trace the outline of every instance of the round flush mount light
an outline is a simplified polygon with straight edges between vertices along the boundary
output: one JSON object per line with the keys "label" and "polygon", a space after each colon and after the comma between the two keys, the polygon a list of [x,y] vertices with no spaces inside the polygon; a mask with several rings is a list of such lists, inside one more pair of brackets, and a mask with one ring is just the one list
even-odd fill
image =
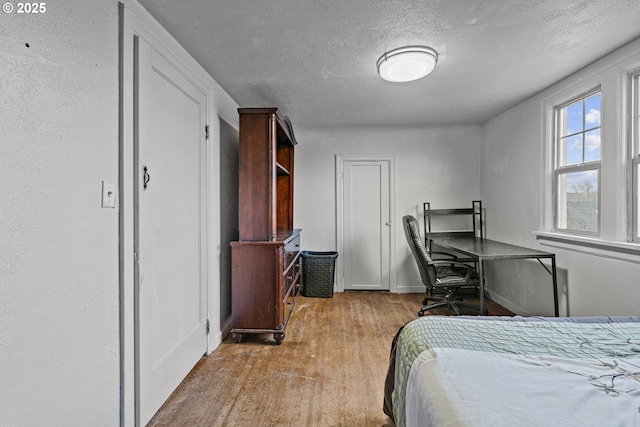
{"label": "round flush mount light", "polygon": [[407,46],[392,50],[383,54],[377,61],[377,67],[379,75],[385,80],[393,82],[407,82],[423,78],[432,72],[438,60],[438,55],[435,50],[424,46]]}

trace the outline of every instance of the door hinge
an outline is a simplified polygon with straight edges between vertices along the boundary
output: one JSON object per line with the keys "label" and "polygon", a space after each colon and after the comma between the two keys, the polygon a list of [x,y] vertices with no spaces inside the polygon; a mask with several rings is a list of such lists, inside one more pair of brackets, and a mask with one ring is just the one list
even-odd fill
{"label": "door hinge", "polygon": [[206,335],[209,335],[210,331],[210,321],[208,318],[206,321]]}
{"label": "door hinge", "polygon": [[209,126],[207,123],[205,126],[205,140],[209,141]]}

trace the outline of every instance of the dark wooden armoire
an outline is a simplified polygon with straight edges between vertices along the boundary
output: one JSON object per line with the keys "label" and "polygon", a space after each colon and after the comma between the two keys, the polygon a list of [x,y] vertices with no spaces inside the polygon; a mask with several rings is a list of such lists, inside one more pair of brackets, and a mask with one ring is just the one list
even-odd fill
{"label": "dark wooden armoire", "polygon": [[285,336],[285,329],[293,310],[300,287],[300,230],[293,228],[294,150],[297,143],[290,120],[276,108],[240,108],[239,195],[239,241],[231,242],[232,254],[232,339],[237,342],[242,340],[243,334],[272,333],[277,344],[281,344]]}

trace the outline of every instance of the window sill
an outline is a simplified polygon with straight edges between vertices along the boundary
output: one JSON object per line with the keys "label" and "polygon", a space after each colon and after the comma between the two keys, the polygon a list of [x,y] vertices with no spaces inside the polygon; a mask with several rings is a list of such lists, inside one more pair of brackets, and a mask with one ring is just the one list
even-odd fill
{"label": "window sill", "polygon": [[572,235],[554,232],[534,231],[533,233],[540,242],[541,245],[559,248],[601,257],[631,262],[640,264],[640,244],[636,243],[603,240],[596,238]]}

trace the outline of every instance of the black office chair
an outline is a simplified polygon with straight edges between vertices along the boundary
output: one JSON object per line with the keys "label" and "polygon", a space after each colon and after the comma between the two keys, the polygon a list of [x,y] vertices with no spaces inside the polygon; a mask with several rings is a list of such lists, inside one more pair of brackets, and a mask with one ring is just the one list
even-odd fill
{"label": "black office chair", "polygon": [[[426,296],[423,300],[423,306],[417,314],[422,317],[426,311],[433,308],[445,306],[460,316],[460,308],[470,308],[480,311],[480,306],[462,300],[457,292],[463,289],[476,288],[479,284],[479,277],[471,266],[456,261],[446,260],[433,260],[429,255],[423,240],[420,234],[418,221],[412,215],[407,215],[402,218],[405,235],[412,253],[416,260],[422,281],[427,288]],[[444,296],[435,296],[433,291],[444,291]],[[434,303],[428,304],[431,299]]]}

